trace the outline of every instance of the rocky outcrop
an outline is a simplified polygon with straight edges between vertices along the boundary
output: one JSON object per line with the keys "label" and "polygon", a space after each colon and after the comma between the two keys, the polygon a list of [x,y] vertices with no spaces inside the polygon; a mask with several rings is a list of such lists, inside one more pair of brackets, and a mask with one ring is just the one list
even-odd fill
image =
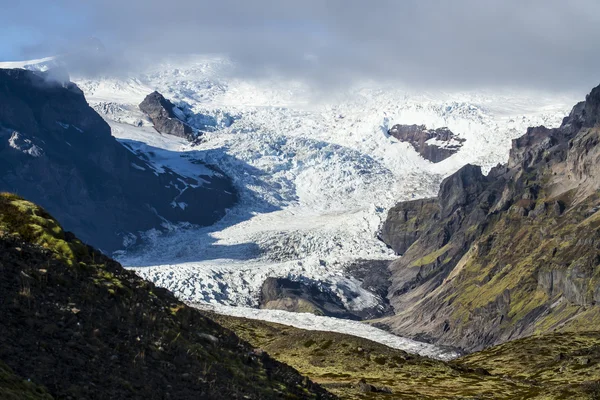
{"label": "rocky outcrop", "polygon": [[507,165],[495,167],[485,177],[477,167],[466,166],[443,181],[437,198],[400,203],[390,211],[382,229],[382,239],[403,257],[390,265],[391,279],[389,298],[396,314],[384,321],[395,332],[442,344],[474,350],[530,334],[555,330],[587,330],[589,321],[600,319],[600,307],[596,306],[600,292],[600,214],[599,147],[600,89],[596,87],[585,100],[577,105],[559,128],[553,129],[542,127],[531,128],[520,138],[514,140]]}
{"label": "rocky outcrop", "polygon": [[270,277],[265,280],[261,288],[260,302],[259,307],[265,309],[276,309],[294,312],[302,312],[341,318],[358,319],[358,317],[347,311],[341,299],[331,291],[315,282],[310,283],[295,281],[285,278],[276,278]]}
{"label": "rocky outcrop", "polygon": [[193,130],[190,126],[179,118],[175,111],[177,107],[156,90],[147,96],[139,106],[141,111],[148,115],[154,125],[154,127],[159,133],[172,135],[192,140],[195,138]]}
{"label": "rocky outcrop", "polygon": [[[279,278],[269,277],[262,284],[258,307],[265,309],[275,309],[293,312],[303,312],[318,315],[357,320],[369,320],[391,314],[391,308],[387,297],[390,284],[390,274],[388,268],[389,260],[360,260],[349,264],[344,271],[347,276],[359,281],[362,288],[370,292],[377,299],[372,306],[359,309],[351,309],[348,304],[357,296],[354,288],[339,285],[333,288],[321,282],[305,279],[297,281],[286,278]],[[346,302],[342,301],[336,290],[343,292]]]}
{"label": "rocky outcrop", "polygon": [[435,129],[427,129],[425,125],[406,125],[396,124],[388,132],[388,134],[403,142],[409,142],[423,158],[435,163],[442,161],[454,154],[461,148],[465,140],[455,134],[446,127]]}
{"label": "rocky outcrop", "polygon": [[221,173],[186,178],[166,168],[156,172],[153,166],[124,147],[111,134],[110,127],[87,103],[81,90],[73,83],[54,80],[52,75],[24,70],[0,70],[0,186],[0,191],[15,192],[30,200],[37,202],[54,214],[67,229],[77,233],[83,240],[105,251],[111,251],[124,247],[124,239],[130,242],[138,232],[161,227],[166,223],[186,222],[201,225],[211,225],[223,216],[226,209],[236,203],[236,194],[230,180]]}
{"label": "rocky outcrop", "polygon": [[387,217],[380,231],[379,238],[390,247],[399,255],[403,255],[408,249],[431,224],[434,220],[439,219],[440,210],[436,199],[420,199],[417,200],[399,203],[388,211]]}

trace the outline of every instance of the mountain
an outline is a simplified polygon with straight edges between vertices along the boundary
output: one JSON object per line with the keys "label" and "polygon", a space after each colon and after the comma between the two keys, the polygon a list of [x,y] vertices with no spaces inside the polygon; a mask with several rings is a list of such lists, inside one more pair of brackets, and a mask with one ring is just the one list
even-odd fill
{"label": "mountain", "polygon": [[[153,236],[143,248],[132,248],[119,255],[119,261],[161,286],[168,288],[187,301],[220,303],[229,306],[259,307],[261,288],[269,277],[305,282],[320,282],[322,287],[341,299],[350,314],[358,314],[374,307],[386,308],[385,291],[372,291],[347,268],[359,260],[381,264],[396,257],[377,237],[377,232],[389,209],[398,201],[433,196],[441,180],[470,161],[487,169],[507,159],[511,140],[533,125],[558,126],[574,100],[550,94],[537,95],[520,91],[444,93],[438,92],[418,93],[402,88],[381,87],[364,83],[328,93],[316,93],[313,87],[276,77],[258,80],[245,78],[232,61],[222,57],[189,56],[183,59],[174,58],[163,64],[153,64],[126,77],[74,78],[90,103],[112,127],[114,136],[124,143],[132,141],[147,143],[151,148],[136,147],[146,154],[164,145],[171,135],[156,136],[147,134],[148,123],[138,107],[148,94],[157,91],[186,114],[184,121],[194,129],[208,131],[195,146],[179,148],[169,145],[169,149],[186,152],[194,150],[200,159],[217,166],[233,179],[240,196],[239,204],[222,220],[210,228],[172,231],[167,235]],[[429,132],[445,127],[464,142],[455,154],[437,163],[426,160],[410,145],[387,134],[395,124],[426,126]]]}
{"label": "mountain", "polygon": [[189,173],[183,174],[155,163],[150,155],[134,154],[136,143],[121,144],[111,134],[111,128],[87,103],[82,91],[74,84],[64,80],[58,80],[55,73],[1,69],[0,74],[0,170],[0,190],[15,192],[30,200],[37,202],[55,215],[67,229],[74,231],[85,241],[109,252],[134,243],[141,232],[182,223],[209,225],[220,219],[237,200],[236,192],[230,180],[216,168],[194,160],[187,162],[196,165],[195,170],[188,166]]}
{"label": "mountain", "polygon": [[470,398],[592,399],[599,394],[600,360],[598,332],[540,335],[512,342],[448,362],[415,355],[358,337],[331,332],[308,331],[278,324],[201,312],[180,302],[169,292],[143,280],[67,232],[43,209],[14,195],[2,193],[0,197],[0,335],[0,398],[46,400],[65,398],[117,399],[134,398],[165,399],[335,399],[386,399],[390,398],[429,399]]}
{"label": "mountain", "polygon": [[295,370],[274,360],[263,351],[254,348],[231,332],[179,301],[169,292],[143,280],[114,261],[78,240],[73,234],[67,232],[43,209],[14,195],[2,193],[0,198],[0,394],[3,399],[125,399],[129,398],[170,399],[334,399],[332,395],[302,376]]}
{"label": "mountain", "polygon": [[437,198],[398,203],[389,212],[380,236],[402,257],[390,264],[391,284],[388,297],[397,314],[383,321],[396,333],[424,339],[440,344],[456,345],[470,351],[539,333],[582,331],[592,329],[600,320],[600,206],[598,170],[600,133],[600,87],[597,87],[565,117],[560,127],[551,129],[541,126],[528,129],[525,135],[513,140],[508,163],[494,168],[485,176],[479,167],[467,165],[443,181]]}
{"label": "mountain", "polygon": [[335,399],[335,395],[347,399],[432,399],[469,398],[593,399],[599,394],[600,360],[598,332],[541,335],[508,343],[449,362],[418,356],[358,337],[331,332],[308,331],[270,323],[201,312],[180,302],[169,292],[143,280],[67,232],[43,209],[14,195],[2,193],[0,197],[0,343],[0,396],[4,399],[47,400],[65,398],[117,399],[134,398],[165,399]]}
{"label": "mountain", "polygon": [[[452,92],[415,92],[406,88],[383,86],[366,82],[325,93],[316,92],[313,87],[281,78],[249,79],[232,61],[222,57],[193,56],[169,59],[168,63],[155,63],[126,76],[72,76],[92,106],[110,126],[114,138],[151,163],[185,176],[199,167],[187,160],[216,165],[232,180],[240,201],[216,224],[204,227],[169,224],[169,229],[138,236],[137,244],[116,255],[121,263],[157,285],[173,291],[182,300],[197,303],[211,302],[220,312],[251,315],[313,329],[326,327],[405,345],[406,340],[352,321],[290,313],[279,310],[259,309],[261,289],[269,277],[299,282],[316,282],[323,292],[341,300],[349,315],[380,316],[388,312],[387,273],[379,275],[381,266],[397,258],[377,237],[378,229],[395,202],[434,196],[441,181],[467,163],[481,165],[484,172],[508,158],[511,139],[521,136],[529,125],[558,126],[574,101],[571,96],[515,90]],[[410,143],[401,142],[387,133],[395,124],[425,126],[432,131],[445,127],[464,141],[457,153],[435,164],[423,158]],[[199,142],[193,144],[168,134],[158,135],[139,107],[144,98],[156,90],[184,113],[184,121],[199,131],[206,131]],[[350,268],[358,262],[369,268]],[[21,65],[32,68],[32,61]],[[310,307],[318,313],[320,307]]]}

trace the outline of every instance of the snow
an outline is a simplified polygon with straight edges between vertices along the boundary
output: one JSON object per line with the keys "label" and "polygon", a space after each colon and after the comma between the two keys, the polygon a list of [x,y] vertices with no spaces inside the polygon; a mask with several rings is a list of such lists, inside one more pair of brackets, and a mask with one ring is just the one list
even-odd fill
{"label": "snow", "polygon": [[[134,153],[138,154],[142,154],[144,159],[153,167],[156,173],[163,173],[168,169],[178,174],[195,180],[202,184],[204,181],[201,176],[208,177],[213,176],[215,172],[202,163],[198,151],[189,149],[188,142],[184,139],[179,138],[169,135],[162,135],[156,132],[153,128],[145,127],[136,127],[126,124],[114,122],[110,122],[113,135],[127,148]],[[188,182],[178,181],[187,186]],[[133,166],[139,169],[139,166],[135,165]]]}
{"label": "snow", "polygon": [[389,347],[441,360],[450,360],[460,356],[457,352],[432,345],[397,336],[361,322],[334,318],[329,318],[306,313],[295,313],[277,310],[268,310],[218,305],[209,305],[202,303],[197,305],[190,304],[198,308],[212,311],[221,314],[260,320],[271,322],[280,323],[302,329],[315,330],[315,326],[319,331],[336,332],[368,339],[385,345]]}
{"label": "snow", "polygon": [[35,158],[40,157],[44,154],[43,149],[35,144],[29,139],[28,139],[18,132],[14,131],[8,141],[10,147],[23,153]]}
{"label": "snow", "polygon": [[56,63],[57,57],[46,57],[46,58],[24,61],[0,62],[0,69],[28,69],[40,71],[47,71],[50,67],[58,65]]}
{"label": "snow", "polygon": [[[391,260],[396,257],[376,236],[389,208],[399,201],[436,195],[441,180],[467,163],[480,164],[485,171],[507,160],[511,140],[523,134],[528,126],[557,126],[575,101],[573,96],[520,91],[492,92],[413,92],[408,89],[383,87],[369,81],[329,94],[317,93],[307,84],[276,79],[255,80],[235,78],[235,65],[221,57],[192,57],[146,70],[128,78],[85,79],[74,77],[89,102],[109,123],[115,136],[132,151],[146,156],[158,173],[168,168],[188,178],[219,173],[201,163],[212,164],[231,177],[240,194],[240,202],[216,225],[202,228],[193,227],[173,229],[166,234],[153,230],[126,242],[137,245],[116,255],[120,261],[143,277],[169,289],[186,302],[210,304],[220,312],[290,324],[307,329],[328,329],[364,336],[392,346],[406,346],[409,341],[351,321],[257,309],[259,289],[267,276],[320,281],[335,291],[350,309],[358,310],[376,305],[382,299],[360,287],[360,283],[343,272],[346,266],[359,259]],[[156,133],[137,105],[156,89],[178,106],[188,123],[197,129],[211,119],[214,129],[204,134],[202,142],[194,147],[182,139]],[[465,140],[458,153],[435,165],[424,159],[410,146],[386,135],[393,124],[424,124],[430,129],[446,127]],[[427,352],[427,345],[415,344],[415,351]]]}
{"label": "snow", "polygon": [[456,149],[456,148],[461,146],[462,144],[458,141],[454,139],[451,139],[446,141],[442,140],[438,140],[437,138],[431,138],[425,142],[427,145],[434,146],[441,148],[445,148]]}
{"label": "snow", "polygon": [[[355,308],[368,307],[378,300],[360,288],[356,292],[345,289],[356,285],[342,270],[355,259],[393,259],[394,255],[377,238],[377,232],[389,208],[397,201],[435,195],[442,179],[467,163],[480,164],[486,171],[507,159],[511,139],[520,136],[529,125],[557,125],[574,100],[534,93],[414,93],[401,89],[384,89],[368,82],[328,97],[315,98],[309,87],[297,82],[231,79],[232,64],[223,59],[201,58],[190,62],[159,66],[126,80],[77,81],[92,105],[105,103],[118,104],[120,121],[131,110],[130,120],[142,119],[135,107],[149,93],[157,89],[176,104],[184,104],[189,123],[189,113],[218,118],[228,114],[233,120],[204,135],[204,141],[193,148],[185,142],[158,135],[149,128],[116,122],[112,111],[105,114],[117,137],[136,151],[151,155],[157,164],[175,169],[172,150],[193,155],[194,159],[216,165],[232,178],[241,195],[240,204],[215,226],[160,235],[150,232],[146,237],[147,246],[120,254],[120,260],[143,276],[172,290],[187,301],[204,301],[229,305],[257,306],[259,287],[267,276],[314,279],[328,284]],[[466,140],[457,154],[435,165],[424,160],[406,143],[401,143],[385,134],[396,123],[425,125],[431,129],[447,127]],[[169,149],[169,155],[162,159],[160,148]]]}

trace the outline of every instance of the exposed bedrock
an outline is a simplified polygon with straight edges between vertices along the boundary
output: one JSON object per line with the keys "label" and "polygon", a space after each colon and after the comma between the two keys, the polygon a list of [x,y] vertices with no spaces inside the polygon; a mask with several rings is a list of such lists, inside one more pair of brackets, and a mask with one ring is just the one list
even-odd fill
{"label": "exposed bedrock", "polygon": [[595,87],[582,103],[577,104],[558,129],[541,127],[529,128],[525,135],[513,141],[508,164],[494,167],[486,177],[478,167],[467,165],[442,182],[438,197],[400,203],[390,210],[381,232],[381,239],[403,257],[390,264],[391,284],[388,297],[396,315],[383,320],[394,332],[442,344],[474,350],[524,336],[555,330],[584,330],[600,321],[600,311],[597,303],[600,298],[600,170],[600,128],[597,123],[600,113],[600,89]]}
{"label": "exposed bedrock", "polygon": [[158,133],[173,135],[191,140],[195,138],[193,130],[190,126],[179,118],[174,110],[176,109],[175,105],[158,92],[156,91],[147,96],[139,106],[141,111],[148,115]]}
{"label": "exposed bedrock", "polygon": [[429,129],[424,125],[408,125],[396,124],[387,133],[400,141],[410,143],[417,152],[424,158],[434,163],[442,161],[456,153],[462,146],[465,140],[455,134],[446,127],[435,129]]}

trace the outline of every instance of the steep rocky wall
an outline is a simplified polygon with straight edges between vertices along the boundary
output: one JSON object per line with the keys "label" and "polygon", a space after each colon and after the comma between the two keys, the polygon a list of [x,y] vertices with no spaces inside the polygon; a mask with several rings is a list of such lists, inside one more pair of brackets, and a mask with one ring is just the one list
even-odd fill
{"label": "steep rocky wall", "polygon": [[404,256],[391,264],[392,282],[389,298],[396,314],[385,321],[395,333],[475,350],[523,336],[554,330],[585,330],[600,321],[600,308],[596,305],[600,291],[600,180],[597,169],[600,154],[597,146],[600,129],[597,125],[600,91],[597,87],[586,97],[586,102],[578,104],[558,129],[530,128],[523,137],[514,140],[507,165],[495,167],[486,177],[474,167],[466,166],[444,181],[437,198],[399,204],[390,211],[383,228],[383,240]]}

